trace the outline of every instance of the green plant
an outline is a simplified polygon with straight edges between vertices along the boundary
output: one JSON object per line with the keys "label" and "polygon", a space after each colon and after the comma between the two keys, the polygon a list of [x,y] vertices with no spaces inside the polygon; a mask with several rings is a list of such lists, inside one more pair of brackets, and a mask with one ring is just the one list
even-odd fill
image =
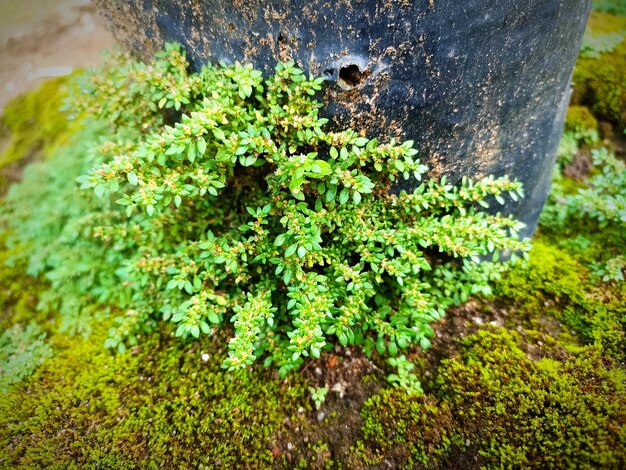
{"label": "green plant", "polygon": [[329,390],[328,387],[309,387],[309,391],[312,399],[315,405],[316,410],[319,410],[325,401]]}
{"label": "green plant", "polygon": [[391,357],[388,361],[390,365],[396,368],[397,372],[388,376],[387,380],[394,385],[405,389],[407,393],[418,394],[423,392],[423,391],[416,375],[412,371],[414,368],[414,364],[407,359],[405,355],[401,355],[396,357]]}
{"label": "green plant", "polygon": [[46,333],[42,332],[37,323],[31,323],[24,327],[23,325],[17,324],[3,332],[0,336],[0,390],[3,394],[7,393],[8,387],[13,384],[32,374],[36,367],[46,359],[52,356],[52,349],[49,344],[45,341]]}
{"label": "green plant", "polygon": [[588,181],[586,187],[578,191],[578,193],[567,197],[565,202],[573,213],[581,214],[597,220],[602,227],[611,223],[616,224],[626,232],[626,164],[602,147],[592,151],[594,165],[597,171]]}
{"label": "green plant", "polygon": [[616,33],[594,34],[590,28],[587,28],[583,37],[580,52],[580,57],[591,58],[598,58],[603,53],[613,51],[617,45],[625,39],[626,34],[622,33]]}
{"label": "green plant", "polygon": [[619,255],[609,259],[603,263],[592,263],[591,266],[594,274],[606,282],[611,281],[624,281],[624,272],[626,272],[626,256]]}
{"label": "green plant", "polygon": [[91,123],[75,134],[67,146],[61,148],[49,159],[32,164],[25,169],[21,183],[11,186],[0,212],[0,221],[8,231],[6,242],[8,253],[6,262],[13,266],[25,265],[26,271],[22,277],[45,278],[50,287],[43,285],[38,295],[40,311],[58,314],[62,330],[88,334],[91,328],[90,319],[107,311],[111,305],[122,305],[130,301],[119,287],[121,280],[118,271],[125,254],[105,244],[95,237],[95,224],[104,217],[109,222],[115,214],[110,205],[88,194],[79,195],[76,187],[71,181],[102,160],[102,152],[118,148],[108,143],[96,153],[95,149],[103,132],[103,125]]}
{"label": "green plant", "polygon": [[626,4],[621,0],[594,0],[592,3],[592,8],[597,11],[605,12],[615,14],[615,15],[626,16]]}
{"label": "green plant", "polygon": [[[626,240],[626,164],[605,148],[591,148],[593,163],[590,175],[583,181],[576,182],[564,176],[561,170],[574,159],[574,155],[578,150],[578,143],[581,137],[570,131],[564,134],[557,156],[557,166],[554,174],[552,192],[540,218],[540,223],[544,228],[558,236],[560,245],[568,248],[586,260],[596,277],[606,281],[624,281],[624,244]],[[587,113],[576,111],[573,115],[580,116]],[[585,230],[595,227],[586,237]]]}
{"label": "green plant", "polygon": [[[506,193],[516,200],[522,195],[521,184],[503,178],[465,179],[458,186],[430,180],[409,193],[392,194],[388,191],[398,179],[420,178],[428,169],[417,160],[411,142],[382,144],[351,131],[326,131],[314,95],[322,87],[322,79],[308,79],[291,63],[277,65],[275,76],[265,79],[249,66],[207,66],[198,74],[188,73],[184,52],[170,44],[151,66],[123,59],[121,66],[109,66],[83,81],[74,111],[95,113],[105,142],[83,137],[80,151],[95,168],[77,179],[83,188],[93,188],[96,198],[85,192],[60,222],[57,217],[43,229],[31,210],[22,215],[25,196],[45,194],[44,175],[30,178],[11,193],[10,222],[32,245],[30,260],[33,270],[43,269],[64,295],[50,294],[80,317],[86,308],[111,304],[120,312],[106,345],[123,351],[160,318],[177,324],[176,336],[199,337],[230,321],[235,329],[224,366],[231,370],[247,366],[262,356],[266,364],[276,363],[283,375],[300,364],[306,356],[318,357],[329,342],[362,345],[368,353],[374,350],[394,356],[412,343],[427,347],[432,330],[429,323],[442,317],[447,307],[465,300],[473,293],[486,290],[506,265],[480,261],[488,256],[527,250],[528,241],[519,241],[517,220],[480,211],[489,197],[502,204]],[[58,168],[52,178],[60,198],[72,199],[74,189],[68,179],[87,163],[78,158],[68,160],[69,172]],[[80,260],[63,259],[70,247]],[[142,108],[137,113],[127,112],[131,103]],[[78,288],[68,280],[79,278]]]}
{"label": "green plant", "polygon": [[561,137],[556,154],[556,159],[555,178],[560,177],[562,168],[571,163],[575,157],[579,150],[579,140],[573,131],[565,131]]}

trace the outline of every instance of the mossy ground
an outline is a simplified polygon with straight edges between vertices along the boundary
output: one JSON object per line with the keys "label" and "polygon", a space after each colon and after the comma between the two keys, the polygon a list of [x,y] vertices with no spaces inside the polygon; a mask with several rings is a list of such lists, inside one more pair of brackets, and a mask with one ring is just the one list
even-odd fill
{"label": "mossy ground", "polygon": [[232,467],[236,464],[252,467],[281,463],[272,453],[274,435],[302,405],[307,406],[303,387],[296,377],[284,382],[263,372],[230,374],[220,369],[224,342],[218,338],[183,344],[166,331],[147,338],[129,354],[113,355],[101,347],[105,336],[100,331],[87,340],[56,335],[52,342],[57,355],[40,368],[28,382],[16,388],[1,400],[2,446],[6,463],[13,467],[47,468],[51,466],[125,468]]}
{"label": "mossy ground", "polygon": [[424,397],[409,397],[398,390],[387,390],[371,398],[364,406],[364,438],[357,446],[368,462],[379,463],[391,459],[393,466],[448,468],[503,467],[565,468],[571,465],[586,468],[618,468],[625,464],[626,413],[623,407],[625,371],[592,347],[567,350],[550,336],[532,331],[517,332],[498,327],[482,328],[462,341],[459,352],[441,363],[431,384],[431,392]]}
{"label": "mossy ground", "polygon": [[572,100],[573,104],[587,105],[596,115],[617,125],[619,131],[626,127],[626,109],[623,105],[626,101],[626,16],[615,16],[604,12],[592,11],[589,22],[589,26],[593,35],[623,34],[624,39],[620,42],[610,51],[604,52],[595,57],[579,57],[573,75],[573,81],[575,85]]}
{"label": "mossy ground", "polygon": [[[54,79],[43,83],[31,92],[21,95],[8,103],[0,120],[0,195],[5,192],[7,184],[19,180],[20,170],[25,163],[37,157],[47,158],[56,148],[66,143],[76,129],[76,125],[71,123],[62,111],[63,101],[67,95],[67,85],[72,77],[68,76]],[[81,73],[77,71],[73,75]]]}
{"label": "mossy ground", "polygon": [[[181,342],[167,327],[150,334],[126,354],[112,354],[103,348],[107,324],[95,323],[89,339],[59,332],[55,319],[37,311],[38,294],[47,281],[28,277],[25,265],[6,265],[13,251],[4,247],[5,232],[0,237],[0,328],[35,321],[47,334],[54,353],[32,375],[0,395],[0,467],[5,468],[379,468],[565,468],[626,468],[626,283],[602,282],[592,274],[588,263],[609,253],[623,253],[623,233],[578,221],[556,230],[544,227],[536,237],[528,265],[519,265],[498,284],[492,297],[476,299],[450,312],[447,319],[438,323],[431,350],[410,352],[425,389],[425,395],[412,396],[386,385],[384,361],[366,358],[355,349],[326,353],[283,382],[271,371],[258,368],[232,375],[219,368],[225,353],[225,341],[221,336],[204,337],[201,341]],[[0,160],[0,170],[13,179],[25,163],[64,143],[71,130],[58,110],[64,80],[49,83],[9,107],[4,121],[12,133]],[[596,121],[624,125],[624,48],[624,43],[595,59],[581,59],[577,67],[575,100],[588,108],[574,108],[568,121],[573,131],[601,128]],[[623,19],[609,19],[594,12],[591,27],[611,33],[622,28]],[[307,389],[328,386],[331,392],[319,411],[315,411]],[[566,189],[575,192],[585,181],[567,180]]]}

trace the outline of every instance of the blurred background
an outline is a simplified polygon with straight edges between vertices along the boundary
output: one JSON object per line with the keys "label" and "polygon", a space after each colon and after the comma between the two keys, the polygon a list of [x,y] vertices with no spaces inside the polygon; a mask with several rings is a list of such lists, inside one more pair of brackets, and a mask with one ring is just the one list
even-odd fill
{"label": "blurred background", "polygon": [[114,42],[111,33],[106,30],[102,19],[88,0],[0,0],[0,114],[9,100],[50,78],[69,74],[73,69],[96,65],[102,61],[101,51],[112,46]]}

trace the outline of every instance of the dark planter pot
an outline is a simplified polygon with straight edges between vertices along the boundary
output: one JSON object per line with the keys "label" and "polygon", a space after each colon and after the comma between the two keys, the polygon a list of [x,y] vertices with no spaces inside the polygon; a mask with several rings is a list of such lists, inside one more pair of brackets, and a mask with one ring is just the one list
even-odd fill
{"label": "dark planter pot", "polygon": [[526,196],[521,203],[509,203],[503,210],[527,223],[526,236],[532,233],[549,190],[552,170],[569,94],[569,82],[590,6],[589,0],[321,0],[95,0],[124,45],[146,57],[166,41],[178,41],[185,47],[194,69],[209,61],[248,62],[270,73],[277,61],[291,59],[314,75],[325,75],[330,83],[324,91],[325,112],[339,125],[367,131],[368,135],[414,140],[421,153],[421,159],[430,165],[432,177],[447,174],[455,181],[465,175],[475,178],[491,174],[515,176],[525,184]]}

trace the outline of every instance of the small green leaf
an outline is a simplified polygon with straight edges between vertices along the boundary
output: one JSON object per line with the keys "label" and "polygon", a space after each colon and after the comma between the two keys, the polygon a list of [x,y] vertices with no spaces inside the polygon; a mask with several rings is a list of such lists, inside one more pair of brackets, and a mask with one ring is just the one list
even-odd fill
{"label": "small green leaf", "polygon": [[219,140],[223,141],[227,139],[223,130],[219,128],[213,128],[212,131],[213,135]]}
{"label": "small green leaf", "polygon": [[339,203],[343,205],[344,204],[347,202],[350,196],[348,191],[345,187],[340,193],[339,198]]}
{"label": "small green leaf", "polygon": [[207,144],[203,137],[199,137],[196,143],[197,150],[200,155],[204,155],[206,151]]}

